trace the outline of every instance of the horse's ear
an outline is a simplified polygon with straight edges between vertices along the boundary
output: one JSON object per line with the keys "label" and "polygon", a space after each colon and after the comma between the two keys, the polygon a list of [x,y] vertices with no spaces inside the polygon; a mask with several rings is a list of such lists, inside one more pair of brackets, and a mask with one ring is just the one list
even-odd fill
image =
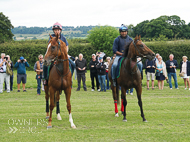
{"label": "horse's ear", "polygon": [[137,34],[134,41],[136,42],[138,40],[138,36]]}
{"label": "horse's ear", "polygon": [[53,38],[49,33],[50,38],[52,39]]}
{"label": "horse's ear", "polygon": [[57,42],[59,38],[59,34],[56,34],[56,40]]}
{"label": "horse's ear", "polygon": [[138,39],[141,40],[141,35],[139,35]]}

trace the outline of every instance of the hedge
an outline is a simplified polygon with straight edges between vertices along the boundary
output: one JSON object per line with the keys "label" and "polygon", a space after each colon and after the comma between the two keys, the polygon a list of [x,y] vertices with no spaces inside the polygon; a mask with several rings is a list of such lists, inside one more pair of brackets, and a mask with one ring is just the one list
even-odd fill
{"label": "hedge", "polygon": [[169,55],[172,54],[174,55],[174,59],[177,60],[177,61],[180,66],[180,62],[182,61],[182,56],[185,56],[190,57],[190,41],[188,40],[183,40],[181,41],[174,41],[158,42],[159,41],[155,42],[145,42],[145,43],[150,49],[156,53],[158,53],[162,56],[163,60],[164,61],[170,60],[169,59]]}

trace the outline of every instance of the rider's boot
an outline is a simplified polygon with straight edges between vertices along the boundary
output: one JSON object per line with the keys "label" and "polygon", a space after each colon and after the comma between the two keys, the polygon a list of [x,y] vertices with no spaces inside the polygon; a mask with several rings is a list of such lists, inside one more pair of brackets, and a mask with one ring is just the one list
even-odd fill
{"label": "rider's boot", "polygon": [[113,79],[113,86],[116,86],[116,79]]}

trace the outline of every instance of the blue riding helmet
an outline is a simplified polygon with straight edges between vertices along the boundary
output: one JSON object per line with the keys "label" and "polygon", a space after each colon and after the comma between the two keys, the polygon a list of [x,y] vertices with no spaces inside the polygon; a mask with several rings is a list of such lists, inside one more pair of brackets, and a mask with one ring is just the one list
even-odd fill
{"label": "blue riding helmet", "polygon": [[119,32],[123,32],[128,31],[128,27],[126,27],[123,23],[119,29]]}

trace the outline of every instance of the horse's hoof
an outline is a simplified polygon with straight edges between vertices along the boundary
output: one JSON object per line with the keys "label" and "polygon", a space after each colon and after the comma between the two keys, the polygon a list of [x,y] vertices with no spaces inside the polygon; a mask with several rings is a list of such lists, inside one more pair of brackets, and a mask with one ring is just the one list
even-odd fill
{"label": "horse's hoof", "polygon": [[47,126],[47,129],[52,128],[52,126]]}
{"label": "horse's hoof", "polygon": [[76,126],[75,125],[71,125],[71,128],[76,129]]}
{"label": "horse's hoof", "polygon": [[119,117],[119,114],[117,113],[116,112],[115,117]]}
{"label": "horse's hoof", "polygon": [[142,121],[144,122],[149,122],[146,120],[146,119]]}
{"label": "horse's hoof", "polygon": [[127,122],[127,119],[123,119],[123,122]]}
{"label": "horse's hoof", "polygon": [[62,119],[59,113],[57,115],[57,120],[62,120]]}
{"label": "horse's hoof", "polygon": [[121,114],[124,115],[124,113],[125,112],[121,111]]}
{"label": "horse's hoof", "polygon": [[46,116],[46,119],[49,119],[49,116]]}

